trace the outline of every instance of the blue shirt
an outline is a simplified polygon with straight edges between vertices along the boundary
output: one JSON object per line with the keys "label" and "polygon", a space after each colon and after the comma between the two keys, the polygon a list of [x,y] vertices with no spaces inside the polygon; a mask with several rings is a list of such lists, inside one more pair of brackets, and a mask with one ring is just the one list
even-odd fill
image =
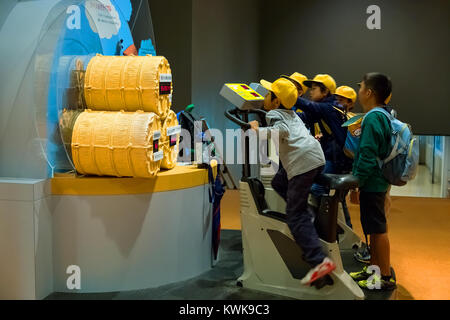
{"label": "blue shirt", "polygon": [[[299,115],[305,123],[306,123],[311,127],[314,123],[318,123],[321,129],[323,136],[321,143],[325,156],[326,160],[331,161],[338,166],[348,166],[350,161],[345,155],[343,151],[347,134],[347,128],[341,126],[346,120],[345,115],[335,109],[334,107],[340,108],[343,112],[345,110],[337,101],[334,95],[330,95],[319,102],[314,102],[299,96],[294,108],[303,110],[303,113],[299,113]],[[325,129],[322,119],[331,130],[331,136]]]}

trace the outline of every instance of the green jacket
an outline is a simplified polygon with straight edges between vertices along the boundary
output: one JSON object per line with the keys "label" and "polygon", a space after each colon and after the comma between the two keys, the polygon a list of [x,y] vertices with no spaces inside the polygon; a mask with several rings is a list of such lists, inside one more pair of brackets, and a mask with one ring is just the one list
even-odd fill
{"label": "green jacket", "polygon": [[374,112],[367,115],[363,120],[359,148],[355,155],[355,160],[353,166],[353,175],[357,176],[360,180],[360,190],[368,192],[386,192],[390,184],[384,179],[376,157],[383,159],[387,157],[390,147],[391,132],[390,125],[386,116],[378,112]]}

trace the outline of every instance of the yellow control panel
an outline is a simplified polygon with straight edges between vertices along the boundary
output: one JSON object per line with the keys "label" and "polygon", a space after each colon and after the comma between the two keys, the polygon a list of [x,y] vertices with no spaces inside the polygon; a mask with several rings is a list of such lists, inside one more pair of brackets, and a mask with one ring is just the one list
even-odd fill
{"label": "yellow control panel", "polygon": [[264,100],[264,98],[255,91],[245,84],[237,84],[231,83],[233,84],[225,84],[225,87],[226,86],[236,93],[245,100],[247,101]]}
{"label": "yellow control panel", "polygon": [[245,84],[239,83],[227,83],[223,85],[220,94],[231,103],[238,108],[243,110],[256,109],[261,109],[264,104],[264,97],[258,93],[249,86]]}

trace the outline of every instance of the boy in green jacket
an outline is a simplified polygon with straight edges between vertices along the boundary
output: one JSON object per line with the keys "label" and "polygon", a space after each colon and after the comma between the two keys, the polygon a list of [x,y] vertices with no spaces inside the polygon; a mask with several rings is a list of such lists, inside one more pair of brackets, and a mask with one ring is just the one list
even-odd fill
{"label": "boy in green jacket", "polygon": [[[390,184],[385,180],[376,158],[384,159],[389,155],[391,133],[390,124],[386,116],[376,111],[366,116],[363,121],[359,148],[355,155],[355,159],[352,173],[360,179],[360,207],[361,223],[365,234],[370,236],[371,252],[371,265],[379,266],[381,275],[369,273],[366,266],[362,271],[351,273],[350,276],[363,288],[377,290],[392,290],[396,288],[396,282],[391,273],[390,260],[390,249],[385,212],[385,197]],[[376,107],[386,107],[385,102],[392,92],[392,84],[390,78],[380,73],[367,73],[360,84],[359,97],[360,103],[366,113]]]}

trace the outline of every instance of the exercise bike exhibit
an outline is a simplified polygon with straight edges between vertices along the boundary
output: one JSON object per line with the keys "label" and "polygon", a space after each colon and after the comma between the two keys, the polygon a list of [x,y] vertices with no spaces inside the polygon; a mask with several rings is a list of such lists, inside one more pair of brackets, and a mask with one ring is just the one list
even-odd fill
{"label": "exercise bike exhibit", "polygon": [[[249,138],[245,135],[245,161],[243,165],[242,178],[239,185],[240,195],[243,255],[244,271],[237,281],[237,285],[246,288],[286,296],[297,299],[354,299],[358,300],[366,298],[389,299],[392,293],[376,293],[363,291],[349,275],[348,272],[359,271],[363,265],[354,260],[352,246],[348,248],[340,247],[338,233],[339,228],[338,217],[338,207],[349,190],[358,187],[358,179],[351,175],[321,174],[316,178],[316,182],[329,188],[329,195],[324,195],[316,213],[315,224],[323,249],[336,264],[336,269],[329,275],[319,279],[310,286],[301,286],[300,281],[311,268],[302,258],[302,250],[296,243],[286,223],[285,204],[281,198],[277,199],[273,194],[274,190],[263,184],[258,178],[252,177],[250,170],[249,155]],[[236,107],[226,111],[225,116],[245,131],[250,129],[249,120],[249,115],[255,115],[260,118],[261,126],[266,126],[265,112],[262,108],[264,99],[262,95],[245,84],[225,84],[219,93]]]}
{"label": "exercise bike exhibit", "polygon": [[[284,200],[275,192],[271,185],[271,181],[276,173],[273,169],[271,163],[279,163],[279,158],[277,152],[269,152],[275,150],[275,145],[273,140],[268,140],[269,150],[268,158],[270,163],[260,165],[260,178],[265,188],[266,198],[270,208],[277,211],[284,212],[286,204]],[[343,204],[344,199],[339,203],[338,208],[337,233],[339,238],[338,241],[340,249],[348,250],[352,249],[353,250],[363,249],[364,244],[360,237],[356,234],[352,228],[347,225],[344,213]],[[248,86],[261,96],[263,97],[269,92],[258,83],[252,83]],[[316,207],[316,211],[320,204],[311,197],[310,197],[309,202],[312,206]]]}

